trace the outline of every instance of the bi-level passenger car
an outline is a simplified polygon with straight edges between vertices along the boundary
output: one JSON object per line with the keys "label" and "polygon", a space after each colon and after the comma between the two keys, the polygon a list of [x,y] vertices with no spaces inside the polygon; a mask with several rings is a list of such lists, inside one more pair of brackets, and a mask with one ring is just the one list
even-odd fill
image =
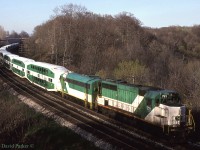
{"label": "bi-level passenger car", "polygon": [[27,79],[38,86],[49,91],[61,91],[60,76],[61,74],[66,73],[67,73],[71,72],[64,67],[47,63],[41,62],[35,62],[27,65]]}
{"label": "bi-level passenger car", "polygon": [[22,78],[27,78],[27,67],[30,63],[34,63],[35,62],[34,60],[23,57],[14,57],[12,60],[12,69],[13,73],[14,73]]}
{"label": "bi-level passenger car", "polygon": [[4,64],[7,69],[12,70],[12,60],[15,58],[20,57],[18,55],[7,53],[9,54],[5,54],[4,57]]}

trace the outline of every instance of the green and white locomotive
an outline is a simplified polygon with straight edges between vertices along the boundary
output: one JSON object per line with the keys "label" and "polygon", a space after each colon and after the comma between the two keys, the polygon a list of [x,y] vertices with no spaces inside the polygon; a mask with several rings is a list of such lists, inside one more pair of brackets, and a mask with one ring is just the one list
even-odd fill
{"label": "green and white locomotive", "polygon": [[64,94],[67,94],[77,98],[85,101],[85,106],[87,106],[87,104],[90,104],[90,108],[93,109],[94,105],[97,105],[97,99],[99,88],[100,78],[96,76],[92,76],[82,75],[75,73],[70,73],[66,74],[66,73],[61,75],[60,80],[62,86],[62,90],[60,91]]}
{"label": "green and white locomotive", "polygon": [[62,87],[62,93],[67,94],[85,101],[85,107],[89,103],[91,109],[95,109],[99,106],[105,106],[118,109],[128,113],[146,122],[162,127],[164,132],[168,133],[183,132],[189,132],[194,130],[194,121],[192,116],[185,106],[181,104],[181,100],[177,92],[153,87],[145,86],[140,85],[128,84],[124,82],[111,80],[101,80],[99,77],[82,75],[75,73],[70,73],[66,74],[62,74],[60,79]]}
{"label": "green and white locomotive", "polygon": [[158,88],[146,86],[123,83],[116,81],[110,81],[106,80],[102,81],[100,97],[99,95],[98,100],[98,104],[110,106],[128,112],[141,119],[145,121],[159,126],[163,128],[164,132],[168,133],[185,131],[189,132],[194,130],[194,126],[195,124],[192,116],[190,112],[185,105],[181,104],[181,100],[179,95],[176,91],[166,90]]}

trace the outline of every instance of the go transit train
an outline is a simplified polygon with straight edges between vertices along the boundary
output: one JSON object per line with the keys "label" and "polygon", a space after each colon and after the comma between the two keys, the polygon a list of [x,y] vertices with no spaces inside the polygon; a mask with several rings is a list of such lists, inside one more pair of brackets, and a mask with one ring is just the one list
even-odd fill
{"label": "go transit train", "polygon": [[125,112],[144,121],[161,127],[165,133],[169,134],[178,132],[187,133],[194,131],[195,127],[195,123],[192,116],[191,111],[182,103],[179,95],[176,91],[146,86],[131,84],[118,80],[117,81],[108,79],[104,80],[97,76],[91,76],[78,74],[71,71],[61,66],[51,64],[42,62],[37,62],[31,59],[26,58],[14,55],[6,51],[9,46],[10,45],[0,48],[0,60],[2,64],[6,64],[4,66],[15,74],[22,78],[28,79],[31,83],[36,85],[41,88],[51,91],[60,92],[64,95],[66,94],[77,98],[85,102],[85,106],[90,106],[90,109],[96,109],[100,106],[105,106]]}

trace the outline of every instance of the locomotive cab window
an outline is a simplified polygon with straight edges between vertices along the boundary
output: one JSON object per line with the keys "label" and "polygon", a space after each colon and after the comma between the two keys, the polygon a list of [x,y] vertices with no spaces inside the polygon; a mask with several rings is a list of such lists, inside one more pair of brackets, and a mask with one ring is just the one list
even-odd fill
{"label": "locomotive cab window", "polygon": [[161,100],[163,104],[172,105],[179,105],[180,103],[180,98],[178,94],[176,93],[167,93],[169,94],[165,94],[161,95]]}

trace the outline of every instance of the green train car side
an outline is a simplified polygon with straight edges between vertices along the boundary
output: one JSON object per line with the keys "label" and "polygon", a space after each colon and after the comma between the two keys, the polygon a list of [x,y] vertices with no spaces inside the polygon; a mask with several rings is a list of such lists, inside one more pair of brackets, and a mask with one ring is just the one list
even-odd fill
{"label": "green train car side", "polygon": [[124,84],[120,84],[118,81],[114,82],[113,82],[110,80],[102,80],[101,85],[101,97],[98,102],[104,105],[107,105],[115,107],[129,112],[134,112],[137,107],[138,107],[139,101],[141,101],[143,97],[139,88],[135,86],[128,86]]}
{"label": "green train car side", "polygon": [[4,57],[4,64],[7,69],[12,70],[12,59],[19,57],[18,55],[10,54],[5,54]]}
{"label": "green train car side", "polygon": [[95,76],[79,75],[81,74],[74,73],[70,73],[68,74],[62,74],[60,78],[61,83],[62,87],[62,91],[60,91],[64,94],[68,94],[72,96],[85,101],[85,105],[87,105],[89,103],[91,110],[96,104],[97,106],[97,101],[96,101],[99,89],[100,78]]}
{"label": "green train car side", "polygon": [[159,126],[163,128],[164,132],[170,132],[185,131],[189,132],[194,130],[194,121],[192,118],[192,116],[181,102],[180,98],[177,92],[153,87],[139,85],[127,84],[120,82],[122,81],[105,80],[101,80],[99,77],[82,75],[75,73],[69,73],[67,74],[62,74],[60,78],[62,89],[62,94],[67,94],[82,100],[85,101],[85,107],[89,103],[91,109],[96,108],[99,106],[106,106],[115,108],[129,113],[138,118],[142,120]]}
{"label": "green train car side", "polygon": [[162,127],[164,132],[171,133],[180,132],[190,132],[194,131],[195,127],[195,123],[192,116],[190,112],[186,107],[186,106],[182,104],[179,94],[175,91],[162,89],[153,87],[121,83],[117,81],[106,80],[102,80],[101,85],[99,96],[97,100],[99,104],[116,108],[130,113],[134,116],[139,118],[146,122]]}
{"label": "green train car side", "polygon": [[12,69],[13,73],[14,73],[22,78],[26,78],[27,76],[27,65],[31,63],[36,62],[34,60],[25,58],[23,57],[16,57],[12,59]]}
{"label": "green train car side", "polygon": [[59,91],[61,90],[60,77],[61,74],[71,72],[65,68],[61,66],[51,64],[47,63],[39,62],[35,62],[28,65],[27,66],[27,79],[34,84],[42,88],[47,90],[48,91]]}

